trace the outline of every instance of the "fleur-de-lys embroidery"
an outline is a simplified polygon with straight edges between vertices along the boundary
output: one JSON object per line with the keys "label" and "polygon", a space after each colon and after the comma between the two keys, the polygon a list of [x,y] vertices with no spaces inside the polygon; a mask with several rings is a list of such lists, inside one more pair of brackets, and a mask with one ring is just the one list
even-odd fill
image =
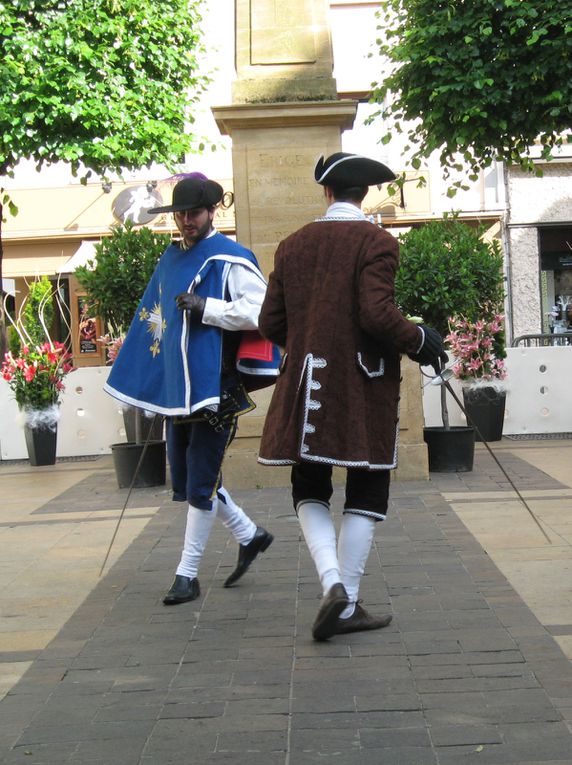
{"label": "fleur-de-lys embroidery", "polygon": [[156,302],[150,312],[147,308],[142,307],[139,313],[139,317],[140,321],[146,321],[148,325],[146,330],[153,336],[153,343],[148,347],[153,357],[155,357],[160,353],[162,336],[166,328],[166,321],[162,318],[160,303]]}

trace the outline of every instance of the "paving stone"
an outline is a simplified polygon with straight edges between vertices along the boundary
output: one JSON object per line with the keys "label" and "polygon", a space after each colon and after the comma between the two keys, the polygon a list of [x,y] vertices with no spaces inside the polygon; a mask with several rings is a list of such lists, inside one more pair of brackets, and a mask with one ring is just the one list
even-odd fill
{"label": "paving stone", "polygon": [[42,744],[26,745],[17,745],[6,754],[2,760],[3,765],[18,765],[23,764],[32,765],[56,765],[56,763],[67,763],[72,755],[77,749],[77,745],[74,741],[73,743]]}
{"label": "paving stone", "polygon": [[430,733],[433,745],[439,747],[476,745],[475,746],[487,744],[498,744],[502,743],[502,738],[498,726],[469,725],[456,724],[447,726],[432,725],[430,729]]}
{"label": "paving stone", "polygon": [[431,748],[431,742],[427,728],[423,727],[410,727],[412,728],[392,729],[382,729],[360,728],[360,742],[362,747],[367,749],[378,748],[424,747]]}
{"label": "paving stone", "polygon": [[217,752],[240,752],[251,751],[255,753],[282,751],[287,752],[287,742],[286,725],[285,723],[283,732],[276,730],[265,731],[255,730],[247,733],[237,732],[219,734],[217,741]]}

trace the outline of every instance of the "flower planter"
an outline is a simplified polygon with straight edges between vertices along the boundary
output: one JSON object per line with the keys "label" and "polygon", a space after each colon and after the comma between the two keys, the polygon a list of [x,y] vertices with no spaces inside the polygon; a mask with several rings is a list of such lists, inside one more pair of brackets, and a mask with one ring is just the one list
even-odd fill
{"label": "flower planter", "polygon": [[[148,417],[141,410],[134,407],[127,407],[123,409],[123,420],[126,433],[126,438],[127,442],[146,441],[151,431],[150,440],[162,440],[163,436],[164,418],[159,415]],[[140,431],[138,434],[138,427]]]}
{"label": "flower planter", "polygon": [[428,449],[429,472],[469,472],[473,470],[475,435],[473,427],[453,426],[447,429],[443,427],[425,427],[423,433]]}
{"label": "flower planter", "polygon": [[57,428],[39,427],[33,428],[26,424],[24,428],[25,439],[30,463],[33,466],[53,465],[56,461],[57,437]]}
{"label": "flower planter", "polygon": [[467,424],[475,426],[475,441],[501,441],[503,428],[506,396],[506,391],[492,385],[490,386],[464,387],[463,392],[464,407],[467,414]]}
{"label": "flower planter", "polygon": [[135,475],[135,479],[133,484],[134,488],[144,488],[163,485],[166,483],[166,441],[149,441],[139,471],[135,474],[145,445],[144,443],[120,443],[112,444],[111,448],[116,475],[119,488],[130,488]]}

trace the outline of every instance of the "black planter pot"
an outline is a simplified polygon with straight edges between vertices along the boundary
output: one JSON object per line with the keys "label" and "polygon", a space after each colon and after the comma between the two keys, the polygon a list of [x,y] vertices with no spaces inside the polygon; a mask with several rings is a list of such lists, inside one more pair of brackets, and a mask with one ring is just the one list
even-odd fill
{"label": "black planter pot", "polygon": [[469,472],[473,470],[475,435],[474,429],[470,427],[456,426],[448,429],[441,427],[424,427],[424,440],[427,444],[428,449],[429,467],[429,472]]}
{"label": "black planter pot", "polygon": [[[144,457],[133,484],[134,488],[143,488],[164,485],[166,481],[166,441],[148,441]],[[116,475],[119,488],[130,488],[145,445],[133,443],[118,443],[111,445],[111,449]]]}
{"label": "black planter pot", "polygon": [[24,430],[25,438],[30,464],[34,466],[54,465],[56,461],[57,437],[57,429],[43,428],[35,428],[25,425]]}
{"label": "black planter pot", "polygon": [[148,417],[140,409],[133,407],[123,408],[123,420],[126,433],[126,438],[127,442],[137,442],[137,419],[140,429],[139,440],[145,442],[151,431],[150,440],[162,440],[163,436],[163,431],[164,417],[158,415],[154,417]]}
{"label": "black planter pot", "polygon": [[475,425],[475,441],[501,441],[503,428],[506,396],[506,391],[500,390],[494,386],[479,386],[472,388],[463,388],[464,407],[468,415],[467,419],[468,425]]}

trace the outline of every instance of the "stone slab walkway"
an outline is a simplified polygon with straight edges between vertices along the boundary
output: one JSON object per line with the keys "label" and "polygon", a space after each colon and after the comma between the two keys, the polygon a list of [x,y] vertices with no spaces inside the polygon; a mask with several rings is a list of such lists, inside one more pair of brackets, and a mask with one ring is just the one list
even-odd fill
{"label": "stone slab walkway", "polygon": [[[142,765],[233,763],[237,765],[302,765],[327,761],[348,765],[455,765],[459,763],[561,765],[572,763],[572,665],[553,636],[497,566],[494,557],[456,511],[456,507],[491,506],[496,491],[504,502],[511,491],[481,448],[471,475],[433,475],[431,482],[394,484],[390,517],[378,527],[361,594],[371,612],[394,611],[394,622],[383,631],[336,637],[325,643],[312,642],[311,627],[321,593],[285,488],[241,491],[234,494],[257,522],[274,532],[275,542],[235,588],[221,587],[236,561],[236,547],[220,523],[214,527],[200,576],[202,595],[198,601],[168,608],[161,603],[178,559],[185,521],[185,506],[171,502],[167,490],[137,490],[132,497],[116,552],[102,578],[97,573],[126,493],[115,488],[112,467],[105,458],[78,466],[57,465],[55,470],[0,467],[0,489],[5,497],[8,485],[30,497],[0,522],[2,619],[0,665],[18,668],[0,703],[0,763]],[[511,472],[535,498],[571,497],[570,486],[527,460],[527,450],[502,443]],[[34,623],[34,608],[46,598],[51,604]],[[561,535],[557,547],[571,547]],[[59,601],[64,616],[58,626]]]}

